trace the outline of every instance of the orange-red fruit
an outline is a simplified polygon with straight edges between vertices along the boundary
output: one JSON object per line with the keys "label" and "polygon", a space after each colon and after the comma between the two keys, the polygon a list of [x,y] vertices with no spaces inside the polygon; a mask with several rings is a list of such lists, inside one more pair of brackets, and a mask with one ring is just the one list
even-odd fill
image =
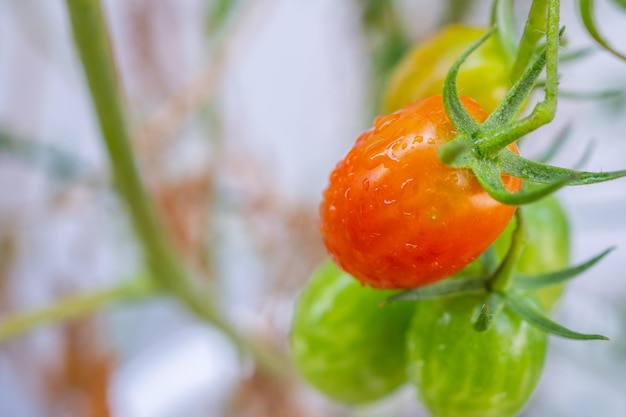
{"label": "orange-red fruit", "polygon": [[[446,115],[441,95],[430,98],[414,102],[395,113],[377,118],[372,128],[362,134],[344,159],[339,162],[332,174],[320,207],[321,229],[327,250],[337,263],[347,272],[366,285],[378,288],[410,288],[424,285],[447,277],[460,270],[481,254],[505,229],[516,207],[501,204],[490,197],[480,185],[471,170],[452,168],[439,161],[437,150],[440,145],[454,138],[457,133]],[[462,103],[472,117],[480,123],[486,119],[487,113],[472,99],[461,97]],[[502,180],[508,191],[518,191],[522,180],[504,174]]]}

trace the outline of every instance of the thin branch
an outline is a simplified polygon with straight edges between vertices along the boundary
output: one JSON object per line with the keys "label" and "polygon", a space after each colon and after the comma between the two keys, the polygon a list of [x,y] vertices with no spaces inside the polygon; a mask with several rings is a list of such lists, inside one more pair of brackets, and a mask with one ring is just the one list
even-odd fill
{"label": "thin branch", "polygon": [[216,298],[213,294],[201,293],[193,286],[183,265],[173,249],[165,231],[157,217],[154,208],[141,181],[131,146],[130,135],[126,119],[107,30],[100,3],[96,0],[66,0],[76,45],[84,70],[108,154],[117,191],[129,209],[131,222],[143,247],[147,265],[155,283],[175,296],[192,312],[205,321],[219,329],[233,340],[240,349],[251,354],[259,365],[277,374],[285,374],[288,370],[281,358],[253,343],[237,332],[222,316],[213,303]]}
{"label": "thin branch", "polygon": [[25,332],[32,330],[37,327],[81,316],[101,309],[113,303],[132,301],[149,294],[155,289],[149,285],[145,278],[135,280],[110,288],[89,294],[82,294],[65,298],[45,308],[31,312],[22,313],[0,320],[0,343]]}

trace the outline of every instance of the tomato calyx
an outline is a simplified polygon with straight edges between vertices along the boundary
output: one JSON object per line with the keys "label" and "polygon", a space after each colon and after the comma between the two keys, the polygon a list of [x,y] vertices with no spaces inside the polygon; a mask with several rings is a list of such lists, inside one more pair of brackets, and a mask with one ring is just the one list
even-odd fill
{"label": "tomato calyx", "polygon": [[475,330],[481,332],[488,329],[494,317],[504,306],[531,324],[548,333],[562,337],[577,340],[609,340],[606,336],[595,334],[584,334],[569,329],[549,319],[526,293],[531,291],[569,281],[591,268],[615,248],[609,248],[583,263],[557,271],[529,276],[516,274],[515,267],[526,242],[523,215],[524,209],[519,209],[516,213],[516,227],[511,238],[511,244],[505,258],[498,264],[494,262],[493,251],[487,250],[481,258],[483,270],[481,274],[472,276],[455,276],[436,283],[404,291],[389,298],[385,302],[413,301],[465,294],[484,294],[483,302],[477,308],[477,315],[473,325]]}
{"label": "tomato calyx", "polygon": [[[626,170],[607,172],[595,172],[581,171],[557,167],[527,159],[513,153],[507,147],[527,134],[548,123],[554,118],[558,89],[557,70],[559,41],[564,30],[558,27],[559,1],[551,1],[548,10],[548,27],[545,46],[528,67],[525,72],[508,91],[504,98],[484,123],[480,124],[473,120],[462,105],[456,86],[456,79],[460,68],[466,58],[495,32],[495,27],[489,31],[462,54],[448,72],[443,89],[444,104],[448,115],[458,132],[458,137],[439,147],[439,156],[442,162],[454,167],[471,169],[485,190],[496,200],[508,205],[519,205],[531,203],[567,185],[582,185],[602,182],[626,176]],[[517,121],[516,117],[534,89],[544,68],[546,69],[545,98],[535,106],[529,115]],[[504,188],[501,179],[502,174],[508,174],[532,183],[541,185],[511,193]]]}

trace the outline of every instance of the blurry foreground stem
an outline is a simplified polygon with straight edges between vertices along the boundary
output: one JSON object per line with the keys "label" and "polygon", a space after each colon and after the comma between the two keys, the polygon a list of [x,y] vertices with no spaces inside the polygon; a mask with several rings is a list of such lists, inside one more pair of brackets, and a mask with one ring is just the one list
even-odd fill
{"label": "blurry foreground stem", "polygon": [[0,319],[0,342],[4,341],[25,332],[46,324],[57,322],[81,316],[98,310],[112,303],[135,300],[143,297],[152,293],[154,289],[150,282],[144,277],[124,283],[117,286],[92,293],[66,297],[58,301],[52,305],[36,311],[23,313],[6,318]]}
{"label": "blurry foreground stem", "polygon": [[121,95],[107,30],[99,0],[66,0],[71,22],[75,43],[81,60],[108,153],[115,185],[121,198],[126,204],[130,212],[130,219],[144,250],[147,266],[157,286],[177,297],[187,308],[199,317],[222,331],[242,350],[251,354],[258,365],[283,375],[287,371],[285,365],[279,357],[253,343],[234,330],[213,305],[215,297],[198,290],[193,286],[182,264],[173,249],[142,184],[132,151],[129,131],[122,103]]}

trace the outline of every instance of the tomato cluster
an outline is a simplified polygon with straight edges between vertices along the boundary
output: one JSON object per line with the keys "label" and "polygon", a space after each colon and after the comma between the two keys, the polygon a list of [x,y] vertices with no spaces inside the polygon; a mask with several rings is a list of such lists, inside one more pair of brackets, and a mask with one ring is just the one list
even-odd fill
{"label": "tomato cluster", "polygon": [[[315,273],[300,297],[294,317],[290,339],[294,361],[303,376],[318,389],[337,401],[353,404],[375,402],[409,381],[417,386],[420,399],[438,416],[512,416],[524,405],[533,390],[541,371],[546,348],[546,335],[507,311],[497,316],[494,326],[484,333],[477,333],[470,325],[478,298],[463,296],[416,302],[380,304],[396,292],[389,290],[375,290],[361,285],[331,262],[326,262]],[[531,273],[551,272],[565,266],[569,259],[568,226],[564,211],[553,196],[526,207],[528,240],[517,267],[520,272]],[[552,307],[563,287],[554,285],[536,294],[546,308]],[[510,246],[511,225],[494,243],[496,257],[501,260]],[[458,276],[474,275],[483,268],[478,259],[460,272]]]}
{"label": "tomato cluster", "polygon": [[[561,295],[564,282],[592,266],[608,251],[579,266],[569,267],[569,231],[566,215],[552,192],[566,184],[588,184],[626,176],[626,171],[599,173],[572,171],[520,158],[514,141],[552,119],[556,104],[558,32],[558,3],[550,2],[545,47],[535,54],[522,77],[510,86],[511,63],[499,44],[481,29],[452,26],[410,52],[391,77],[384,104],[393,113],[376,118],[373,128],[363,133],[333,171],[320,208],[321,233],[333,262],[326,263],[314,276],[298,302],[291,334],[291,346],[297,368],[313,385],[332,398],[347,403],[374,402],[407,382],[415,386],[421,402],[437,417],[514,417],[525,406],[540,377],[546,352],[548,333],[580,340],[601,340],[605,336],[576,333],[553,322],[541,312],[551,310]],[[517,119],[548,60],[546,98],[527,118]],[[532,184],[522,188],[522,178]],[[515,206],[525,204],[521,214]]]}

